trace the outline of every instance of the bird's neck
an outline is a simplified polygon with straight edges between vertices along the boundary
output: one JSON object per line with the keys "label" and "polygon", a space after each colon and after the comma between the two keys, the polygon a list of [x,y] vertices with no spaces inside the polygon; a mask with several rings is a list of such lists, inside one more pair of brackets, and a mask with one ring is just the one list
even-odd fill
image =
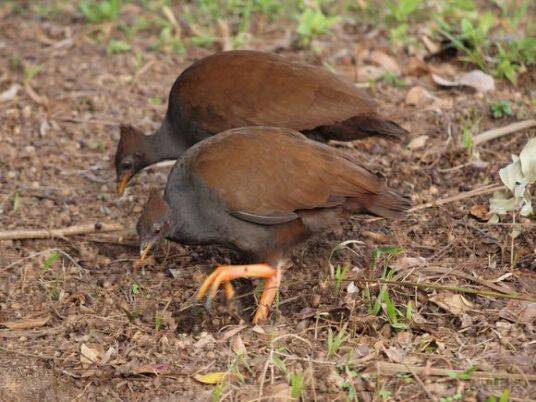
{"label": "bird's neck", "polygon": [[180,132],[172,126],[170,122],[165,118],[161,126],[153,133],[145,137],[145,156],[147,164],[150,165],[161,161],[170,159],[175,160],[185,152],[188,147],[184,143],[181,139]]}

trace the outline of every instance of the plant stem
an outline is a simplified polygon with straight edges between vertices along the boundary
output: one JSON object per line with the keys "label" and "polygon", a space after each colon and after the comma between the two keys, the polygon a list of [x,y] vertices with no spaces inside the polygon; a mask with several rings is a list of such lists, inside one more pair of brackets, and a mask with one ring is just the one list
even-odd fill
{"label": "plant stem", "polygon": [[513,216],[512,221],[511,241],[511,258],[510,262],[511,264],[511,268],[514,269],[514,233],[516,221],[516,216],[515,211],[513,211],[512,216]]}

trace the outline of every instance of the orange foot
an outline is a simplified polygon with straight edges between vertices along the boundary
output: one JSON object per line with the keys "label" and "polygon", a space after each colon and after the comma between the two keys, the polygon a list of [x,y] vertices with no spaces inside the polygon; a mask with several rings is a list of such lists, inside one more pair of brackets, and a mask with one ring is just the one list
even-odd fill
{"label": "orange foot", "polygon": [[226,297],[229,301],[234,295],[234,291],[230,282],[232,280],[240,278],[265,278],[264,290],[261,297],[257,310],[253,319],[254,325],[268,317],[270,307],[277,293],[281,278],[281,271],[266,264],[254,264],[252,265],[239,265],[219,266],[204,282],[200,288],[197,295],[198,300],[202,299],[210,288],[210,291],[207,296],[207,305],[210,305],[211,300],[215,297],[220,286],[223,284]]}

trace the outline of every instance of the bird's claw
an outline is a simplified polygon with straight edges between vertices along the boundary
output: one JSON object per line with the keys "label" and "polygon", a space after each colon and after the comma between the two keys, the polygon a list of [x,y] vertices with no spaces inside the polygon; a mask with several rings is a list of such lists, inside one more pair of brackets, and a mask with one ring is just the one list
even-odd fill
{"label": "bird's claw", "polygon": [[265,264],[252,264],[254,265],[232,266],[220,266],[211,274],[207,277],[201,286],[196,297],[200,301],[206,294],[206,299],[204,304],[207,311],[210,311],[212,299],[215,297],[220,286],[224,287],[226,299],[229,301],[233,299],[235,293],[230,280],[241,278],[260,278],[265,279],[265,288],[261,297],[260,304],[253,320],[254,324],[264,320],[268,316],[269,308],[273,301],[279,285],[280,279],[280,270],[271,267]]}

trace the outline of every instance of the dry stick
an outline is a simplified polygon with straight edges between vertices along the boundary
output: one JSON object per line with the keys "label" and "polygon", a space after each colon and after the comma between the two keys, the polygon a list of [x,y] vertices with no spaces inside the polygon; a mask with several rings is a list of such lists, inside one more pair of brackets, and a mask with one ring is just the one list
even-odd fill
{"label": "dry stick", "polygon": [[[487,185],[470,191],[464,192],[451,196],[437,200],[421,204],[414,207],[408,210],[408,212],[412,212],[417,211],[428,208],[438,206],[461,200],[495,192],[504,188],[504,185],[497,185],[493,184],[491,185]],[[366,222],[373,222],[386,219],[382,217],[375,217],[366,220]]]}
{"label": "dry stick", "polygon": [[532,119],[523,121],[517,122],[506,126],[485,131],[473,137],[473,143],[475,146],[493,139],[519,131],[526,129],[531,128],[536,126],[536,120]]}
{"label": "dry stick", "polygon": [[56,229],[26,230],[27,229],[8,231],[0,231],[0,240],[41,239],[58,237],[62,237],[101,232],[120,231],[126,229],[123,225],[116,223],[100,223],[99,222],[92,224],[85,224]]}
{"label": "dry stick", "polygon": [[480,285],[484,286],[501,293],[511,293],[511,291],[486,280],[480,279],[470,275],[464,272],[460,272],[453,269],[448,269],[443,267],[435,266],[420,268],[419,271],[421,273],[427,272],[436,273],[440,273],[444,278],[444,275],[451,275],[460,277],[467,280],[472,281]]}
{"label": "dry stick", "polygon": [[109,120],[105,119],[85,119],[70,117],[55,117],[57,118],[53,118],[53,120],[70,123],[82,123],[86,124],[103,125],[108,125],[115,126],[120,125],[118,121]]}
{"label": "dry stick", "polygon": [[427,388],[419,376],[411,366],[407,364],[403,364],[410,372],[417,382],[425,392],[430,400],[435,402],[438,400],[431,393]]}
{"label": "dry stick", "polygon": [[414,207],[409,210],[410,212],[428,208],[435,206],[443,205],[449,203],[469,198],[480,195],[488,194],[502,189],[505,187],[502,185],[496,185],[494,184],[485,186],[469,191],[457,194],[452,196],[418,205]]}
{"label": "dry stick", "polygon": [[410,287],[414,287],[424,289],[446,290],[454,292],[473,294],[481,296],[485,296],[509,299],[519,300],[532,302],[536,302],[536,297],[525,296],[515,293],[502,293],[490,291],[467,288],[445,285],[399,281],[394,281],[378,279],[373,279],[369,280],[365,279],[356,279],[355,282],[377,283]]}
{"label": "dry stick", "polygon": [[[412,371],[418,375],[437,376],[450,376],[454,373],[458,374],[462,374],[466,371],[460,370],[454,370],[438,368],[430,368],[404,364],[400,364],[381,361],[377,361],[373,366],[378,374],[393,375],[401,373],[412,373]],[[471,379],[493,380],[497,379],[516,380],[521,380],[536,381],[536,375],[530,374],[513,374],[505,372],[491,371],[475,371],[471,373]]]}

